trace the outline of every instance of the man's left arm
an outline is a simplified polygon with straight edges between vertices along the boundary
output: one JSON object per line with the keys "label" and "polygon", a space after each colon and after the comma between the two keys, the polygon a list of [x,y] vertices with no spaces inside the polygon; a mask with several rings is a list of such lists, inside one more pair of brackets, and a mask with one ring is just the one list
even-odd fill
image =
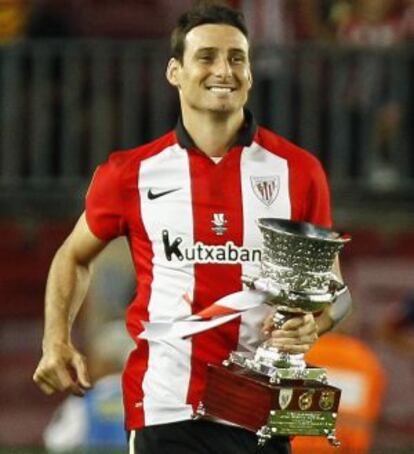
{"label": "man's left arm", "polygon": [[[345,286],[337,297],[335,301],[327,307],[325,309],[321,314],[316,317],[316,321],[318,329],[318,336],[332,329],[346,317],[352,311],[352,302],[351,295],[348,288]],[[344,281],[342,275],[338,256],[337,256],[333,265],[332,272],[339,283],[344,285]]]}

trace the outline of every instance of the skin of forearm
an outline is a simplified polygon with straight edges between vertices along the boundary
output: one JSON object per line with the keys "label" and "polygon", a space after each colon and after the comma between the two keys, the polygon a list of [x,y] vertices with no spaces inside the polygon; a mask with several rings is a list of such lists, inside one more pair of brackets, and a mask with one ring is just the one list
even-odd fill
{"label": "skin of forearm", "polygon": [[318,335],[321,335],[331,330],[332,329],[334,324],[332,320],[329,315],[329,310],[327,307],[319,316],[315,317],[315,320],[317,325],[317,329]]}
{"label": "skin of forearm", "polygon": [[[335,324],[333,320],[329,315],[330,311],[329,306],[323,310],[323,311],[319,316],[315,317],[316,324],[317,324],[318,335],[321,335],[327,332],[332,330]],[[343,283],[343,278],[340,269],[338,255],[335,260],[332,268],[332,272],[335,277],[335,279],[341,283]]]}
{"label": "skin of forearm", "polygon": [[70,251],[63,245],[58,251],[54,258],[50,269],[46,287],[45,306],[45,328],[43,342],[43,349],[47,349],[57,344],[70,344],[70,335],[72,326],[84,299],[89,285],[91,272],[91,266],[79,263]]}

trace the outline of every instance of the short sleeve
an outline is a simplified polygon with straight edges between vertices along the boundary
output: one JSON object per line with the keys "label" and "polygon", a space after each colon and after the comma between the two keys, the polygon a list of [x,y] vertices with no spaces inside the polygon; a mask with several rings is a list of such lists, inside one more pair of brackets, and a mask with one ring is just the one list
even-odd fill
{"label": "short sleeve", "polygon": [[95,172],[86,195],[85,206],[86,219],[89,227],[94,235],[103,240],[108,241],[117,237],[125,234],[125,228],[124,203],[122,194],[123,190],[120,175],[120,168],[110,158],[109,161],[97,168]]}
{"label": "short sleeve", "polygon": [[319,161],[317,161],[315,166],[313,166],[308,196],[306,215],[306,221],[320,226],[328,228],[332,227],[332,219],[331,208],[330,193],[326,175]]}

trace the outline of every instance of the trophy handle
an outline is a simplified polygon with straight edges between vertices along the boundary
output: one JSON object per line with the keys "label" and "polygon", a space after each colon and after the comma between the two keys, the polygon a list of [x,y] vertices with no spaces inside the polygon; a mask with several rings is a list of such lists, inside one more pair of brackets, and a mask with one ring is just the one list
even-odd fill
{"label": "trophy handle", "polygon": [[336,301],[336,299],[344,293],[348,291],[348,286],[338,278],[337,274],[336,274],[332,271],[331,270],[330,276],[329,291],[332,295],[333,298],[332,303]]}

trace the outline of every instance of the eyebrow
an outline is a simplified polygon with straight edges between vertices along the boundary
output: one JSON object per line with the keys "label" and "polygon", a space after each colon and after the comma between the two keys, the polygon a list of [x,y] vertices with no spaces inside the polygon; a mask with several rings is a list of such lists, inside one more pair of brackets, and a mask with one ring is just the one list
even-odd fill
{"label": "eyebrow", "polygon": [[[202,47],[204,48],[197,49],[195,53],[197,54],[203,52],[213,52],[218,50],[218,48],[214,47]],[[246,51],[240,48],[231,48],[227,51],[235,53],[241,53],[247,55]]]}

